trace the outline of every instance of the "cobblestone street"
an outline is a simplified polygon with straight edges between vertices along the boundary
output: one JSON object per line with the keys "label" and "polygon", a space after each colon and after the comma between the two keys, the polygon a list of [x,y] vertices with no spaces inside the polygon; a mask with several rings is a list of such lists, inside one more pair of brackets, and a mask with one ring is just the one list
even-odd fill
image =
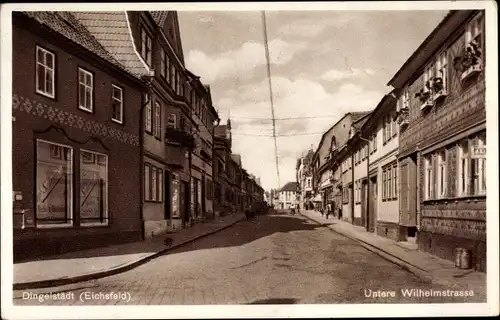
{"label": "cobblestone street", "polygon": [[[449,288],[427,284],[406,271],[367,250],[356,242],[331,231],[323,225],[315,224],[298,215],[277,214],[258,217],[254,220],[241,222],[223,231],[178,248],[142,266],[121,274],[87,282],[53,288],[14,292],[14,305],[181,305],[222,304],[275,304],[342,303],[405,302],[409,303],[430,302],[474,302],[474,297],[457,298],[445,297],[403,297],[401,289],[445,290]],[[25,299],[29,294],[54,293],[59,292],[71,297],[67,300],[57,300],[51,299],[41,302],[34,299]],[[377,298],[365,297],[365,291],[395,291],[395,297]],[[98,299],[97,295],[112,292],[127,293],[125,298]],[[94,293],[93,298],[81,301],[84,292]]]}

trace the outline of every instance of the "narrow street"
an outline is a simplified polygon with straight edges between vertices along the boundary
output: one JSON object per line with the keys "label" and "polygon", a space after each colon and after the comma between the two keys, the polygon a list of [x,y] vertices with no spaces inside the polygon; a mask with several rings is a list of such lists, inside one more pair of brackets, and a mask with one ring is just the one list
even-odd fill
{"label": "narrow street", "polygon": [[[178,248],[142,266],[124,273],[92,281],[55,288],[32,290],[28,293],[74,293],[74,300],[49,300],[42,302],[21,298],[29,292],[14,291],[14,305],[142,305],[263,304],[300,304],[323,303],[327,304],[350,303],[379,303],[462,302],[469,298],[448,298],[438,297],[430,298],[404,297],[400,291],[405,289],[442,290],[448,289],[439,286],[426,284],[406,271],[367,250],[356,242],[333,232],[324,226],[313,223],[301,216],[282,213],[273,215],[259,216],[251,221],[243,221],[223,231]],[[116,299],[91,299],[83,301],[79,298],[82,292],[92,292],[96,294],[114,292],[126,293],[131,301]],[[380,298],[365,298],[365,290],[396,291],[396,297]]]}

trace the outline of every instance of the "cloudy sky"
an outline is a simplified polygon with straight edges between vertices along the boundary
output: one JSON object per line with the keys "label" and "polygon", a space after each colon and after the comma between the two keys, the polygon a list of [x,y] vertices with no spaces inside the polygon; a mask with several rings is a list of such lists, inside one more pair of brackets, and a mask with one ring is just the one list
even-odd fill
{"label": "cloudy sky", "polygon": [[200,76],[202,81],[211,86],[212,98],[223,124],[230,117],[233,130],[233,153],[241,154],[243,165],[248,171],[261,178],[262,185],[266,190],[282,186],[289,181],[295,181],[295,160],[312,147],[316,148],[323,132],[333,125],[345,112],[369,110],[373,109],[385,93],[390,91],[386,84],[394,74],[448,12],[442,11],[284,11],[266,12],[275,114],[280,179],[277,178],[274,145],[272,137],[272,117],[266,66],[262,18],[260,11],[220,12],[179,12],[179,17],[183,48],[187,67]]}

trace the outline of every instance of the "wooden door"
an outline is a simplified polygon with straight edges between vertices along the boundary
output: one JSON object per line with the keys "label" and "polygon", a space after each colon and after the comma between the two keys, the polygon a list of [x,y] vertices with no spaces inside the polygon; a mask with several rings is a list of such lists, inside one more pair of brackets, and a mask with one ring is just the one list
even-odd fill
{"label": "wooden door", "polygon": [[370,192],[369,199],[370,197],[369,208],[369,231],[374,233],[375,229],[377,212],[378,195],[377,182],[377,178],[376,176],[371,178],[370,185]]}
{"label": "wooden door", "polygon": [[410,157],[401,162],[400,169],[400,216],[400,224],[404,226],[411,227],[416,226],[416,214],[417,188],[416,190],[417,182],[417,174],[416,161]]}

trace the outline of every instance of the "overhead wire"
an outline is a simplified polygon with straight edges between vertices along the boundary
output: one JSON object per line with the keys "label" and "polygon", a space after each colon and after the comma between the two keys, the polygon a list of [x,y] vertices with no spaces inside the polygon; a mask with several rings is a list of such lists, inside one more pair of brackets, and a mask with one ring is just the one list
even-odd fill
{"label": "overhead wire", "polygon": [[271,107],[272,121],[273,135],[275,151],[276,170],[277,174],[278,186],[280,185],[279,162],[276,134],[276,127],[275,123],[276,121],[275,117],[274,106],[272,86],[271,73],[270,58],[268,42],[267,29],[265,11],[261,12],[263,26],[264,40],[265,51],[266,59],[267,72],[269,87],[270,103]]}

